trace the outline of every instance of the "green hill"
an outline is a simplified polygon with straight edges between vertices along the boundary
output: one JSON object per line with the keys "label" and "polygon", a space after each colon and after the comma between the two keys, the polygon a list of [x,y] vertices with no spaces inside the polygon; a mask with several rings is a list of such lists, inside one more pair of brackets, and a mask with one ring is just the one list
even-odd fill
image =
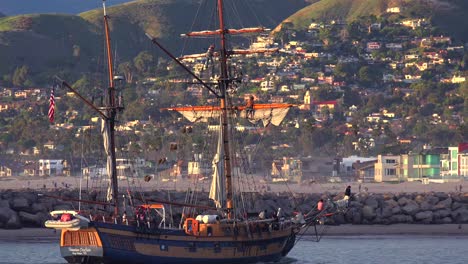
{"label": "green hill", "polygon": [[430,18],[434,25],[456,38],[464,41],[468,41],[468,20],[466,20],[465,15],[468,10],[468,1],[460,0],[351,0],[321,0],[300,10],[285,20],[293,23],[296,28],[301,29],[305,29],[312,21],[323,20],[343,20],[350,22],[362,16],[367,16],[371,15],[380,16],[386,13],[387,7],[401,7],[401,16],[410,17],[425,17]]}
{"label": "green hill", "polygon": [[[72,69],[73,74],[93,71],[98,65],[102,66],[103,47],[102,22],[102,8],[82,13],[77,16],[71,15],[41,14],[13,16],[0,18],[0,56],[2,60],[0,64],[0,76],[13,73],[14,69],[23,65],[28,65],[31,73],[44,75],[44,79],[61,69]],[[200,25],[192,30],[207,29],[208,21],[212,21],[214,6],[200,5],[204,1],[182,0],[140,0],[109,7],[107,12],[111,18],[110,23],[112,34],[113,46],[117,52],[120,62],[132,59],[141,51],[149,50],[153,53],[157,53],[144,33],[148,32],[156,37],[176,54],[180,51],[184,41],[180,39],[179,35],[189,30],[195,16],[199,14]],[[225,8],[228,15],[235,14],[235,19],[226,21],[227,27],[234,27],[258,25],[274,27],[287,17],[308,4],[306,0],[235,0],[225,2]],[[195,51],[206,50],[206,43],[200,45]]]}

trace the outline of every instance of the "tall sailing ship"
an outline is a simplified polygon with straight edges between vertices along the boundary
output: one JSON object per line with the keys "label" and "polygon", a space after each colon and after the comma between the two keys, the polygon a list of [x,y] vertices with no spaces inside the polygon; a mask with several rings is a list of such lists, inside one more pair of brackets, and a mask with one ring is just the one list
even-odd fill
{"label": "tall sailing ship", "polygon": [[[219,28],[211,31],[200,31],[183,34],[187,37],[214,36],[218,39],[217,49],[210,47],[209,54],[218,71],[218,75],[209,82],[191,72],[183,62],[183,58],[175,58],[154,38],[148,35],[152,42],[158,46],[172,58],[195,79],[197,83],[207,89],[218,101],[220,105],[210,106],[192,106],[168,108],[169,111],[177,111],[192,122],[214,119],[219,120],[216,152],[212,161],[212,183],[208,197],[214,201],[215,210],[208,214],[184,216],[179,228],[166,225],[165,203],[132,205],[135,215],[131,217],[122,207],[123,198],[118,185],[116,163],[115,130],[116,116],[123,109],[114,86],[113,64],[105,0],[103,4],[104,22],[108,60],[108,73],[109,85],[105,107],[97,107],[83,97],[78,96],[101,116],[104,147],[107,158],[107,170],[110,177],[109,201],[101,203],[112,209],[112,218],[74,211],[57,211],[50,213],[57,218],[46,222],[47,227],[61,229],[60,250],[63,257],[70,263],[205,263],[249,263],[277,261],[288,254],[296,242],[296,236],[306,224],[302,218],[272,218],[263,215],[250,217],[242,207],[242,192],[235,183],[236,172],[235,167],[238,151],[230,138],[235,125],[232,119],[241,118],[254,122],[262,122],[266,125],[279,125],[293,104],[259,104],[251,102],[246,105],[235,106],[231,97],[235,85],[241,80],[231,72],[229,64],[234,56],[245,54],[274,52],[275,49],[244,50],[228,49],[227,35],[260,33],[266,30],[262,27],[239,29],[229,29],[224,25],[224,0],[216,0],[217,16]],[[69,84],[62,80],[62,85],[76,92]],[[148,220],[150,215],[155,216],[151,221]]]}

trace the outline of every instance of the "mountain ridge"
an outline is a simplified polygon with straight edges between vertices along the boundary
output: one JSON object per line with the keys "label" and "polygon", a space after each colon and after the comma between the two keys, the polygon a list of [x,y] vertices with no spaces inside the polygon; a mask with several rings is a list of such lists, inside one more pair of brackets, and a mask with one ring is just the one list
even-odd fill
{"label": "mountain ridge", "polygon": [[[75,74],[88,71],[97,63],[98,52],[96,48],[102,40],[102,9],[98,8],[75,15],[57,14],[32,14],[4,17],[0,19],[0,55],[5,63],[0,64],[0,75],[10,74],[18,67],[28,65],[31,72],[44,72],[44,79],[47,75],[46,70],[55,71],[61,68],[58,61],[63,61],[73,67]],[[189,18],[193,17],[200,4],[198,1],[184,0],[139,0],[108,7],[113,44],[118,50],[119,56],[123,61],[133,59],[139,52],[150,49],[151,44],[145,35],[146,32],[158,37],[162,43],[171,48],[173,52],[181,47],[180,34],[185,32],[190,26]],[[247,1],[235,1],[236,6],[246,3],[238,9],[238,20],[246,24],[258,24],[246,18],[246,14],[249,10],[261,14],[256,18],[264,25],[274,27],[285,18],[308,4],[305,0],[251,0]],[[207,43],[201,43],[196,51],[206,50]],[[227,6],[231,11],[233,6]],[[202,21],[207,19],[201,17]]]}
{"label": "mountain ridge", "polygon": [[[322,0],[311,4],[295,13],[282,22],[291,22],[298,30],[304,30],[312,21],[325,20],[343,20],[347,22],[351,22],[359,17],[373,15],[377,16],[390,15],[385,11],[391,7],[401,7],[401,14],[393,14],[396,15],[402,15],[415,18],[422,16],[429,18],[438,27],[454,37],[468,42],[468,22],[465,18],[465,15],[468,10],[468,1],[458,0],[355,0],[351,1],[347,0]],[[280,24],[275,30],[279,30],[281,26]]]}

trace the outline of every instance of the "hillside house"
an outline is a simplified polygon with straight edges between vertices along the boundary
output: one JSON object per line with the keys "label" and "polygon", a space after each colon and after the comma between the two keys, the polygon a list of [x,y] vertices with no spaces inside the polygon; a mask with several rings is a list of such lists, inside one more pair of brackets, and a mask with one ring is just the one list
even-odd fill
{"label": "hillside house", "polygon": [[403,44],[399,43],[388,43],[386,45],[385,43],[385,47],[388,49],[393,50],[399,50],[403,49]]}
{"label": "hillside house", "polygon": [[466,77],[454,75],[451,80],[451,83],[462,83],[466,81]]}
{"label": "hillside house", "polygon": [[411,19],[402,21],[401,24],[403,26],[412,28],[414,31],[417,28],[421,27],[425,25],[426,25],[426,21],[423,17],[422,19]]}
{"label": "hillside house", "polygon": [[378,42],[369,42],[366,44],[366,48],[368,52],[373,52],[371,51],[379,50],[381,48],[381,44]]}
{"label": "hillside house", "polygon": [[4,112],[9,110],[11,108],[10,103],[4,103],[0,102],[0,112]]}
{"label": "hillside house", "polygon": [[386,9],[386,12],[389,13],[400,13],[401,11],[400,7],[390,7]]}

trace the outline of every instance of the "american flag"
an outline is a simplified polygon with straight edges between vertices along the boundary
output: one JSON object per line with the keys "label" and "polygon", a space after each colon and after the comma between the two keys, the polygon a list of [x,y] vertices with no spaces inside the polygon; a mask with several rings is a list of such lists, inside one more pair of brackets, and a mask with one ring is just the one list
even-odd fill
{"label": "american flag", "polygon": [[50,123],[52,123],[54,122],[55,108],[55,103],[54,88],[52,88],[49,101],[49,105],[48,116]]}

